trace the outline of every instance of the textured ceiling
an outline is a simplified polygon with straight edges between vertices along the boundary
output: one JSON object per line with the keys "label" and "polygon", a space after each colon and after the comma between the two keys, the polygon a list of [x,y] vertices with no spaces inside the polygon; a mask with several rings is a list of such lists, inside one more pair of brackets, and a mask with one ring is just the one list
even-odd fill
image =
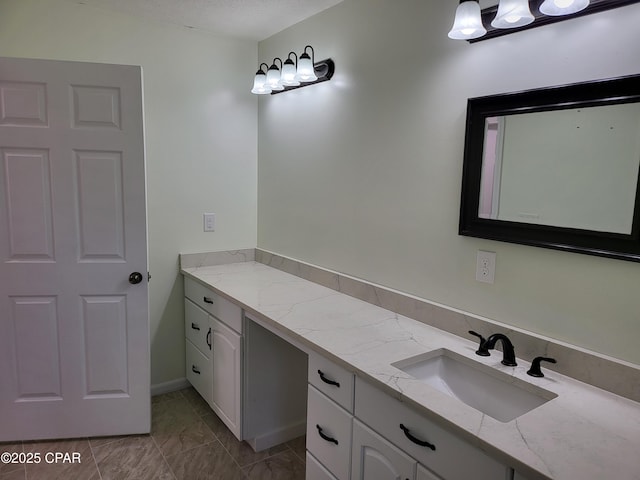
{"label": "textured ceiling", "polygon": [[217,34],[261,41],[304,19],[343,1],[341,0],[73,0],[73,2],[126,13],[208,31]]}

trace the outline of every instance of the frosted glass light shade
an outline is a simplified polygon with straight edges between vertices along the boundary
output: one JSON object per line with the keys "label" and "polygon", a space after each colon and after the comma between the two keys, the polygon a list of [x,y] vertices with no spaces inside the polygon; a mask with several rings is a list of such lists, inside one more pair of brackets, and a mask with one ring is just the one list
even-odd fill
{"label": "frosted glass light shade", "polygon": [[281,83],[281,77],[280,70],[274,63],[268,70],[266,76],[266,86],[272,90],[276,91],[285,89]]}
{"label": "frosted glass light shade", "polygon": [[540,12],[544,14],[544,15],[555,16],[569,15],[583,10],[589,6],[590,0],[545,0],[540,6]]}
{"label": "frosted glass light shade", "polygon": [[486,34],[486,30],[482,23],[480,6],[477,0],[470,0],[466,1],[462,1],[457,8],[453,26],[451,30],[448,34],[448,38],[455,39],[465,40],[478,38]]}
{"label": "frosted glass light shade", "polygon": [[291,59],[287,59],[283,65],[281,76],[281,81],[282,85],[287,86],[298,86],[301,84],[297,79],[297,70],[295,65]]}
{"label": "frosted glass light shade", "polygon": [[298,80],[302,82],[309,82],[316,81],[317,77],[315,73],[313,62],[310,56],[306,53],[301,54],[298,61],[297,76]]}
{"label": "frosted glass light shade", "polygon": [[250,93],[257,94],[270,94],[272,90],[266,86],[266,75],[263,70],[259,70],[256,74],[254,81],[253,87]]}
{"label": "frosted glass light shade", "polygon": [[500,0],[497,13],[495,19],[490,23],[493,27],[502,29],[515,28],[527,25],[534,21],[534,17],[530,10],[529,4],[528,0]]}

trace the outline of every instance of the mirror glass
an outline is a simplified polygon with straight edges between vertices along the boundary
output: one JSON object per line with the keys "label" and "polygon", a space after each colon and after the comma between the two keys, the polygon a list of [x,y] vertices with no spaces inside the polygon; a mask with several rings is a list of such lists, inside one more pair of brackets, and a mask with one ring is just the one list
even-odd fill
{"label": "mirror glass", "polygon": [[610,257],[640,262],[640,75],[474,98],[468,100],[459,234]]}
{"label": "mirror glass", "polygon": [[478,216],[482,218],[627,234],[631,233],[640,166],[640,103],[633,103],[489,117],[485,119],[482,174]]}

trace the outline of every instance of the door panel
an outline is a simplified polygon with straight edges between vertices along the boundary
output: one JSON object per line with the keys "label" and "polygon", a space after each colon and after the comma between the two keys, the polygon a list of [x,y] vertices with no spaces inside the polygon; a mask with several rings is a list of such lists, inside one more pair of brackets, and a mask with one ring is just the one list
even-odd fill
{"label": "door panel", "polygon": [[79,227],[80,261],[125,261],[124,214],[124,204],[122,184],[122,152],[75,151],[76,191]]}
{"label": "door panel", "polygon": [[83,297],[83,310],[85,341],[86,375],[86,396],[110,396],[128,394],[127,339],[126,296],[102,296],[100,297]]}
{"label": "door panel", "polygon": [[40,400],[46,397],[59,399],[61,392],[59,342],[58,344],[58,321],[55,297],[11,297],[12,304],[11,314],[15,335],[15,342],[18,392],[17,400],[21,401]]}
{"label": "door panel", "polygon": [[146,207],[141,76],[140,67],[53,61],[0,58],[0,284],[0,312],[10,312],[0,317],[0,347],[0,441],[6,441],[146,433],[150,428],[148,282],[133,285],[128,282],[130,272],[147,273]]}
{"label": "door panel", "polygon": [[2,152],[4,176],[3,189],[6,195],[7,217],[7,232],[9,236],[10,251],[8,257],[14,261],[53,260],[53,252],[52,211],[49,156],[47,150],[8,148],[4,148]]}
{"label": "door panel", "polygon": [[42,83],[22,82],[10,82],[0,81],[0,125],[12,126],[35,127],[48,126],[48,121],[46,97],[46,84]]}

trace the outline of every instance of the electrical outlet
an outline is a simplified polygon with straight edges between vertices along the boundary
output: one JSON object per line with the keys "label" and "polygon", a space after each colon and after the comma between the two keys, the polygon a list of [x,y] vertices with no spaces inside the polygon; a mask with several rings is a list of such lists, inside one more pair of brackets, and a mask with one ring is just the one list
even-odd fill
{"label": "electrical outlet", "polygon": [[496,253],[479,250],[477,253],[476,280],[480,282],[493,284],[495,279],[496,257]]}
{"label": "electrical outlet", "polygon": [[204,213],[203,216],[204,232],[211,232],[215,231],[215,213]]}

